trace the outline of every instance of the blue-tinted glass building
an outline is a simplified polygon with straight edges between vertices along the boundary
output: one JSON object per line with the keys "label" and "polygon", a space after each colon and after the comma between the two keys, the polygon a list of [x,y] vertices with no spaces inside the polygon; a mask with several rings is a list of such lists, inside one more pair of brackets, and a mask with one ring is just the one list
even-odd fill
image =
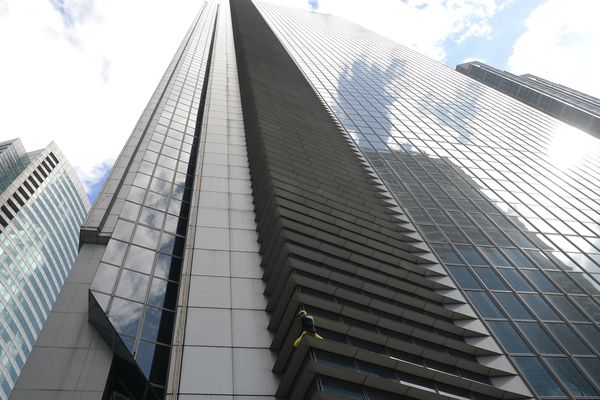
{"label": "blue-tinted glass building", "polygon": [[457,65],[455,70],[539,110],[577,128],[596,136],[600,138],[600,99],[531,74],[526,74],[519,76],[495,68],[480,62],[475,61]]}
{"label": "blue-tinted glass building", "polygon": [[[600,303],[600,143],[594,138],[400,45],[336,17],[244,0],[204,3],[127,142],[81,230],[81,249],[59,301],[41,335],[63,338],[34,346],[37,364],[27,363],[13,393],[14,398],[41,398],[50,391],[59,396],[98,399],[363,399],[600,399],[598,378]],[[320,338],[308,334],[293,346],[302,331],[299,310],[313,315]],[[68,318],[74,324],[67,328],[58,322]],[[52,380],[41,373],[53,367]]]}
{"label": "blue-tinted glass building", "polygon": [[79,180],[68,162],[54,143],[41,150],[26,153],[19,139],[0,143],[0,332],[1,336],[0,361],[0,398],[7,399],[30,354],[51,309],[67,277],[78,251],[79,227],[89,208],[87,196]]}

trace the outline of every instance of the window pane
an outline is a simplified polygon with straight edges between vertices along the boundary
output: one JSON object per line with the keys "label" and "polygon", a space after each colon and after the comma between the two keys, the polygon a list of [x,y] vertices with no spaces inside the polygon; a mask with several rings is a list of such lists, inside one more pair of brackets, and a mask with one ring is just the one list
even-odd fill
{"label": "window pane", "polygon": [[533,291],[533,289],[525,280],[522,276],[516,269],[512,268],[499,268],[498,271],[510,284],[516,291]]}
{"label": "window pane", "polygon": [[332,378],[322,376],[318,378],[320,378],[321,384],[323,391],[345,397],[350,399],[357,400],[363,400],[364,398],[362,387],[359,385],[347,382]]}
{"label": "window pane", "polygon": [[587,323],[587,318],[579,311],[576,308],[569,300],[566,296],[545,296],[569,321],[586,321]]}
{"label": "window pane", "polygon": [[505,347],[508,352],[513,353],[531,353],[531,351],[520,336],[516,332],[512,326],[508,322],[498,321],[490,321],[489,324],[501,344]]}
{"label": "window pane", "polygon": [[339,368],[342,368],[351,371],[356,371],[353,360],[336,354],[315,350],[314,353],[315,358],[318,363],[329,365]]}
{"label": "window pane", "polygon": [[468,291],[466,293],[471,303],[478,311],[484,318],[505,318],[504,316],[495,304],[490,298],[488,294],[483,292],[478,292]]}
{"label": "window pane", "polygon": [[558,340],[567,350],[570,354],[591,354],[591,352],[566,324],[551,323],[546,325],[547,327]]}
{"label": "window pane", "polygon": [[494,295],[507,312],[512,318],[521,319],[533,319],[523,306],[517,299],[517,297],[512,293],[500,292],[498,293],[494,293]]}
{"label": "window pane", "polygon": [[530,342],[540,353],[551,354],[558,354],[563,352],[556,345],[552,340],[548,334],[536,323],[524,322],[520,322],[522,323],[517,323],[518,327],[522,330],[527,338]]}
{"label": "window pane", "polygon": [[532,282],[537,289],[541,292],[559,293],[555,286],[551,283],[549,279],[544,276],[540,271],[536,270],[522,270],[523,274]]}
{"label": "window pane", "polygon": [[464,289],[481,289],[481,285],[477,282],[470,271],[466,267],[460,266],[448,266],[449,271],[457,282],[460,287]]}
{"label": "window pane", "polygon": [[520,297],[534,312],[540,319],[545,320],[559,320],[559,317],[557,315],[550,307],[540,295],[534,294],[521,294]]}
{"label": "window pane", "polygon": [[565,385],[569,391],[571,393],[577,396],[594,396],[599,394],[588,382],[567,358],[548,358],[545,359],[560,379]]}
{"label": "window pane", "polygon": [[547,371],[540,363],[536,357],[513,357],[513,359],[529,383],[534,389],[539,396],[564,396],[564,393],[556,382]]}
{"label": "window pane", "polygon": [[508,288],[501,280],[495,272],[491,268],[487,267],[474,267],[473,270],[489,289],[496,290],[508,290]]}
{"label": "window pane", "polygon": [[361,361],[357,361],[360,372],[364,374],[375,376],[392,381],[396,381],[395,371],[379,366]]}
{"label": "window pane", "polygon": [[593,325],[574,324],[576,329],[592,346],[598,352],[600,352],[600,330]]}
{"label": "window pane", "polygon": [[577,358],[576,360],[586,373],[588,377],[592,379],[596,384],[596,385],[600,386],[600,373],[598,373],[600,370],[600,358]]}

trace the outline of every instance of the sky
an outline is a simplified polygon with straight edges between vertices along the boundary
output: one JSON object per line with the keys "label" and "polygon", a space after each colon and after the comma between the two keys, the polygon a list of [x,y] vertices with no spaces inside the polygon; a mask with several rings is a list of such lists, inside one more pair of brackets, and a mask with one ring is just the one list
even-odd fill
{"label": "sky", "polygon": [[[0,142],[19,136],[28,150],[43,148],[52,141],[56,142],[78,173],[92,201],[95,197],[200,6],[201,0],[0,0]],[[422,53],[452,68],[465,61],[477,60],[516,74],[531,73],[600,98],[600,25],[597,20],[600,10],[600,0],[371,0],[361,0],[269,0],[273,2],[343,17]]]}

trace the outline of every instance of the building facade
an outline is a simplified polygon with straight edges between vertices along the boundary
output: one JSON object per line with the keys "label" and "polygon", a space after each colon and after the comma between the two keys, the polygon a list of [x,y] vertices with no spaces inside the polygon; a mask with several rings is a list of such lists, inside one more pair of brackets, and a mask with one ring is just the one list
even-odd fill
{"label": "building facade", "polygon": [[0,398],[7,399],[39,336],[41,330],[77,255],[79,227],[90,207],[85,191],[70,165],[54,143],[41,150],[27,153],[19,139],[0,143],[0,273],[3,277],[0,281],[0,330],[2,338],[0,350]]}
{"label": "building facade", "polygon": [[[80,253],[41,335],[55,339],[36,344],[11,398],[168,399],[442,399],[599,398],[598,368],[600,307],[600,147],[598,140],[393,42],[332,16],[241,0],[204,3],[125,146],[80,232]],[[292,344],[302,331],[296,315],[301,309],[313,315],[322,338],[305,337],[295,349]]]}
{"label": "building facade", "polygon": [[497,69],[483,63],[475,61],[455,66],[456,70],[470,77],[560,120],[595,136],[600,138],[600,100],[589,95],[530,74],[526,74],[519,76]]}

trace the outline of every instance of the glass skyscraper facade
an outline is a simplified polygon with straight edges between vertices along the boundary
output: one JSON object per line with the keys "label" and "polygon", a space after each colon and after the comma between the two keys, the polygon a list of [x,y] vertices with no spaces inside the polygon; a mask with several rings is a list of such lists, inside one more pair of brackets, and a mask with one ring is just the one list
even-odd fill
{"label": "glass skyscraper facade", "polygon": [[[44,393],[99,399],[398,399],[441,399],[600,398],[597,371],[600,361],[600,145],[598,140],[400,45],[336,17],[244,0],[204,3],[135,128],[81,230],[80,254],[71,273],[79,278],[60,293],[64,300],[41,334],[52,336],[68,332],[56,322],[75,315],[80,338],[36,345],[37,364],[28,363],[15,388],[14,398],[43,398]],[[302,330],[296,315],[300,309],[313,315],[323,340],[306,336],[295,349],[292,345]],[[53,366],[53,380],[39,373]]]}
{"label": "glass skyscraper facade", "polygon": [[502,92],[543,112],[600,138],[600,99],[592,96],[530,74],[526,74],[519,76],[494,68],[483,63],[476,61],[457,65],[456,70],[486,85]]}
{"label": "glass skyscraper facade", "polygon": [[0,360],[0,398],[7,399],[37,339],[49,313],[66,279],[77,253],[79,227],[89,208],[87,196],[78,178],[58,148],[53,143],[44,149],[27,153],[18,139],[0,143],[0,282],[0,331],[1,335]]}
{"label": "glass skyscraper facade", "polygon": [[598,140],[451,71],[443,66],[401,46],[333,17],[260,5],[267,20],[308,79],[382,178],[504,349],[539,396],[598,396],[598,378],[600,335],[597,325],[600,320],[600,287],[599,192],[600,144]]}

